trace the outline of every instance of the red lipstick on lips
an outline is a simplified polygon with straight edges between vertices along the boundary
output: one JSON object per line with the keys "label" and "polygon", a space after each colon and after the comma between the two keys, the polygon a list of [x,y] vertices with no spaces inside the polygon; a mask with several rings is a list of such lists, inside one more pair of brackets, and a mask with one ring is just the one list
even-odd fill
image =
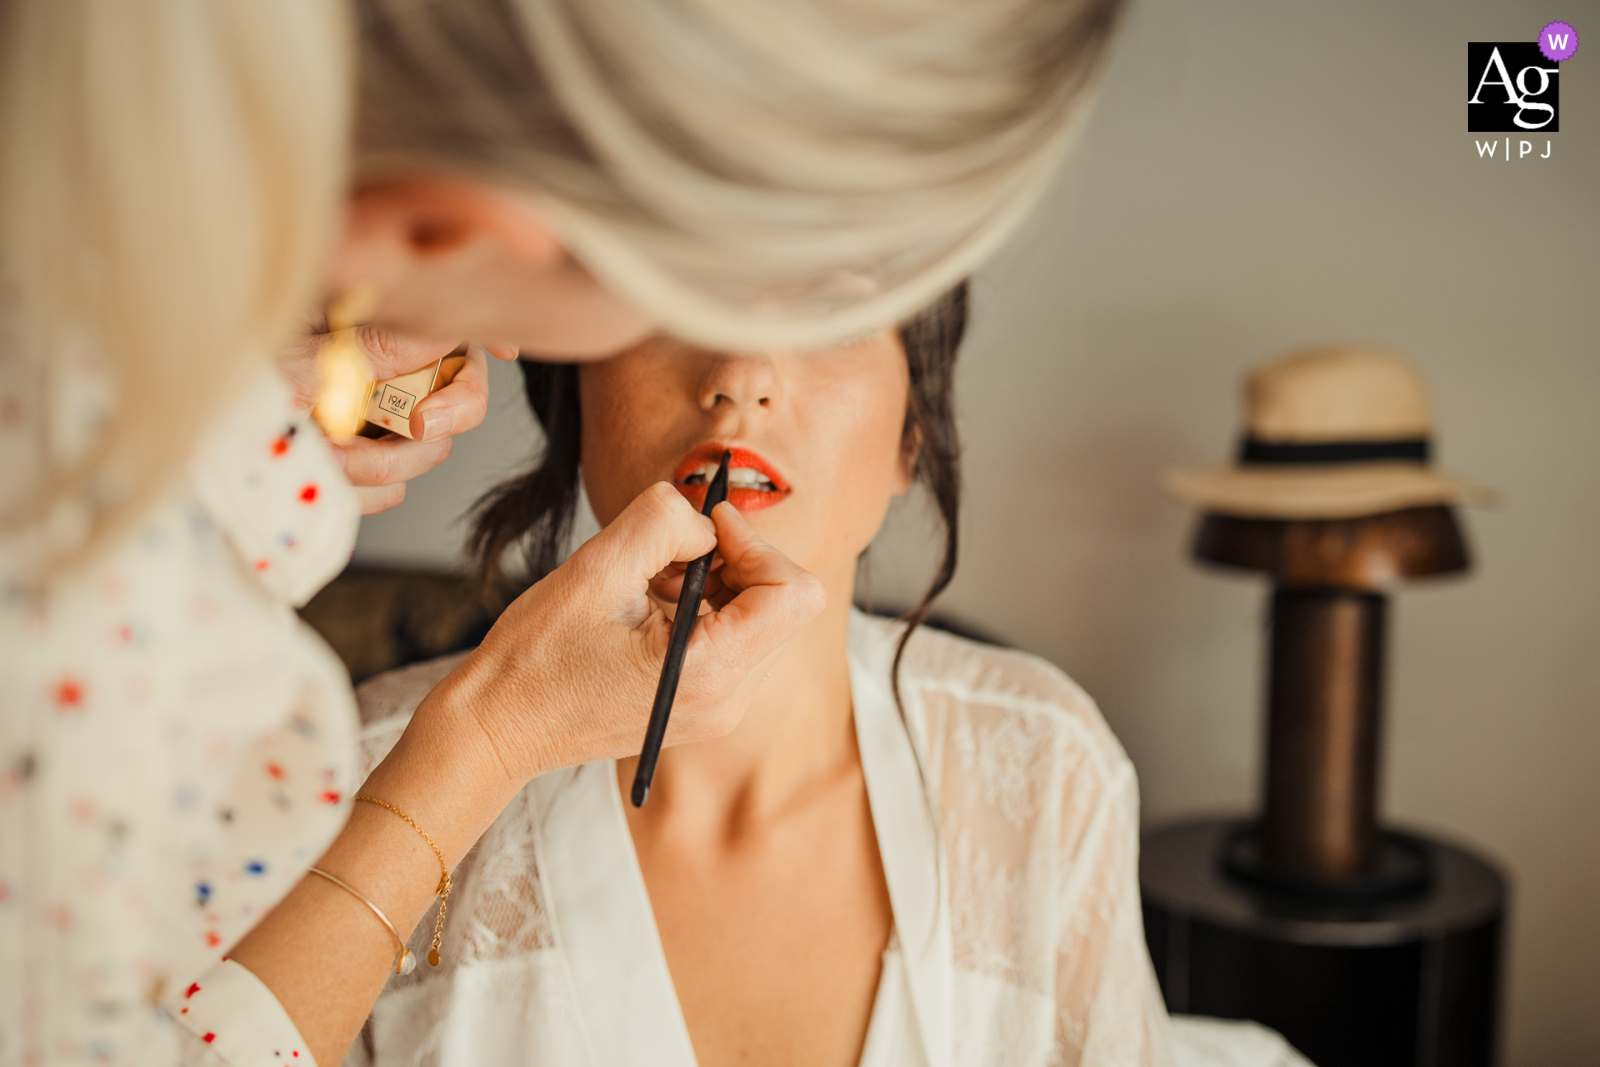
{"label": "red lipstick on lips", "polygon": [[[780,503],[790,493],[790,486],[764,457],[747,449],[716,443],[708,443],[691,451],[678,465],[672,479],[676,488],[698,509],[703,505],[711,475],[720,462],[724,451],[731,451],[729,502],[742,512],[747,513]],[[741,479],[748,480],[751,471],[767,482],[759,487],[739,484]]]}

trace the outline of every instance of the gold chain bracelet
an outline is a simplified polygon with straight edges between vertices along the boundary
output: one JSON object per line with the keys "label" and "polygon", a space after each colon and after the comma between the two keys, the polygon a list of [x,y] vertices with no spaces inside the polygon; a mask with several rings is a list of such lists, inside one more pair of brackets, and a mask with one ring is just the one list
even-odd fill
{"label": "gold chain bracelet", "polygon": [[385,800],[367,795],[357,795],[354,800],[370,803],[386,809],[410,825],[425,841],[435,854],[440,864],[441,876],[435,893],[441,898],[434,928],[428,959],[430,966],[439,967],[441,958],[439,953],[449,896],[452,886],[448,867],[441,851],[428,833],[410,816]]}

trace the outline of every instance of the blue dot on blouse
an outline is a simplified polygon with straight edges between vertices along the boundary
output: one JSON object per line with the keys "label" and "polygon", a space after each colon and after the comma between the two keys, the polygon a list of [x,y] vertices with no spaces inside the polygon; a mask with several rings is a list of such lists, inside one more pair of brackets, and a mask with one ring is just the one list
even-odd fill
{"label": "blue dot on blouse", "polygon": [[208,882],[202,881],[195,884],[196,898],[196,902],[198,906],[205,906],[209,901],[212,894],[212,888]]}
{"label": "blue dot on blouse", "polygon": [[261,860],[251,860],[244,863],[244,870],[251,875],[263,875],[266,871],[266,863]]}

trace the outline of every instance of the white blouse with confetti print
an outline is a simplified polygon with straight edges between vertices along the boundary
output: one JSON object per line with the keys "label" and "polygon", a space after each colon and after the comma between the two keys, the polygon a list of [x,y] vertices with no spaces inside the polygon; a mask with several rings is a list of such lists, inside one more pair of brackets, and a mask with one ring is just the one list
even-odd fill
{"label": "white blouse with confetti print", "polygon": [[[356,500],[319,432],[292,403],[287,384],[265,368],[196,448],[184,474],[96,563],[39,595],[25,579],[32,563],[20,536],[0,544],[0,947],[0,1067],[94,1064],[308,1064],[312,1060],[292,1022],[266,987],[223,955],[290,888],[341,827],[347,815],[358,723],[348,676],[335,656],[292,611],[347,563],[358,523]],[[46,448],[42,420],[0,351],[0,490],[16,489]],[[96,417],[92,367],[79,375],[78,403],[91,426]]]}

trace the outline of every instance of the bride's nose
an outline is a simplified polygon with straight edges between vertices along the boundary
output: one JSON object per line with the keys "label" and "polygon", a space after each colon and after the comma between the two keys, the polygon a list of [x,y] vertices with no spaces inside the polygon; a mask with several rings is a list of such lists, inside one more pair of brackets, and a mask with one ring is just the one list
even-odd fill
{"label": "bride's nose", "polygon": [[772,359],[766,356],[728,356],[718,359],[701,381],[699,391],[699,405],[708,412],[727,405],[737,408],[776,408],[782,406],[784,389],[783,379]]}

